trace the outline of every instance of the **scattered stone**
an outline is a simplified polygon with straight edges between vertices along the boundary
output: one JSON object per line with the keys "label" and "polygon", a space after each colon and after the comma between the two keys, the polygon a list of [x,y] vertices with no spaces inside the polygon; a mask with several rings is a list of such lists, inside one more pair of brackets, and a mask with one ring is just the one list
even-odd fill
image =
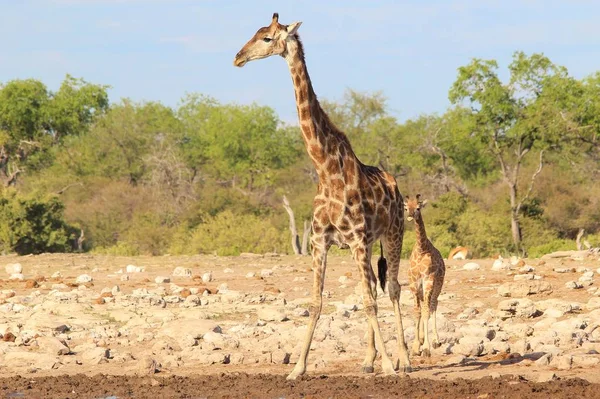
{"label": "scattered stone", "polygon": [[77,277],[75,282],[78,284],[82,284],[92,282],[93,280],[92,276],[85,274],[83,274]]}
{"label": "scattered stone", "polygon": [[16,336],[11,332],[6,332],[2,337],[2,341],[7,342],[15,342],[16,338]]}
{"label": "scattered stone", "polygon": [[551,284],[545,281],[537,280],[533,281],[529,280],[510,283],[506,283],[501,285],[498,289],[498,295],[505,297],[525,297],[529,295],[533,295],[537,294],[544,293],[548,294],[552,292],[552,288]]}
{"label": "scattered stone", "polygon": [[22,265],[19,263],[16,263],[12,264],[8,264],[5,266],[5,270],[8,275],[18,274],[22,274],[23,270]]}
{"label": "scattered stone", "polygon": [[186,298],[191,295],[192,295],[191,290],[187,288],[183,288],[179,293],[179,294],[182,298]]}
{"label": "scattered stone", "polygon": [[340,276],[338,280],[339,282],[339,283],[343,284],[347,284],[350,280],[347,276],[343,275],[345,276]]}
{"label": "scattered stone", "polygon": [[501,301],[498,306],[498,308],[501,312],[500,317],[503,319],[514,317],[518,317],[529,318],[534,316],[537,312],[534,302],[528,299],[522,298],[524,299],[513,299]]}
{"label": "scattered stone", "polygon": [[565,283],[565,287],[569,289],[578,289],[583,288],[583,285],[581,283],[573,281],[568,281],[570,282]]}
{"label": "scattered stone", "polygon": [[261,277],[271,277],[273,274],[273,270],[269,269],[264,269],[262,270],[261,271]]}
{"label": "scattered stone", "polygon": [[63,355],[67,355],[71,352],[69,348],[64,341],[54,337],[48,337],[43,336],[35,338],[40,350],[46,353],[59,356]]}
{"label": "scattered stone", "polygon": [[463,266],[463,270],[478,270],[480,269],[480,265],[474,262],[469,262],[464,265]]}
{"label": "scattered stone", "polygon": [[110,353],[107,349],[100,347],[96,347],[87,350],[82,353],[82,358],[86,364],[95,365],[107,362]]}
{"label": "scattered stone", "polygon": [[61,278],[62,276],[62,275],[60,271],[58,271],[54,272],[51,276],[51,278],[56,279]]}
{"label": "scattered stone", "polygon": [[24,275],[21,273],[14,273],[9,276],[9,280],[14,280],[23,281],[24,279]]}
{"label": "scattered stone", "polygon": [[105,298],[101,297],[98,298],[93,302],[99,305],[102,305],[106,303]]}
{"label": "scattered stone", "polygon": [[295,308],[293,312],[294,316],[299,317],[307,317],[309,316],[309,312],[307,309],[303,308]]}
{"label": "scattered stone", "polygon": [[165,276],[157,276],[155,279],[155,283],[157,284],[170,283],[170,278]]}
{"label": "scattered stone", "polygon": [[160,366],[158,362],[154,359],[150,357],[144,357],[139,363],[138,369],[141,376],[142,375],[152,375],[160,371]]}
{"label": "scattered stone", "polygon": [[245,277],[248,278],[254,278],[256,275],[256,273],[252,272],[248,272],[250,273],[247,273]]}
{"label": "scattered stone", "polygon": [[207,272],[202,275],[202,280],[204,284],[208,283],[212,281],[212,274],[211,272]]}
{"label": "scattered stone", "polygon": [[279,321],[277,322],[288,320],[284,310],[275,308],[267,307],[260,307],[257,311],[258,318],[267,321]]}
{"label": "scattered stone", "polygon": [[553,271],[557,273],[573,273],[575,272],[575,268],[554,268]]}
{"label": "scattered stone", "polygon": [[534,279],[534,275],[532,274],[517,274],[513,276],[514,281],[532,280]]}
{"label": "scattered stone", "polygon": [[144,271],[144,268],[133,265],[127,265],[126,268],[126,273],[139,273]]}
{"label": "scattered stone", "polygon": [[522,273],[529,273],[535,271],[535,270],[532,266],[526,265],[525,265],[519,269],[519,272]]}
{"label": "scattered stone", "polygon": [[467,357],[462,355],[457,355],[451,357],[447,359],[444,365],[448,366],[459,365],[465,364],[467,361]]}
{"label": "scattered stone", "polygon": [[25,287],[28,288],[37,288],[39,285],[37,281],[35,280],[27,280],[26,283]]}
{"label": "scattered stone", "polygon": [[130,280],[130,279],[129,275],[125,275],[127,274],[123,275],[120,278],[121,281],[126,281]]}
{"label": "scattered stone", "polygon": [[561,356],[554,356],[550,362],[550,366],[562,370],[568,370],[572,368],[573,359],[572,355],[563,355]]}
{"label": "scattered stone", "polygon": [[188,268],[180,267],[176,267],[173,272],[172,275],[174,277],[191,277],[192,275],[192,270]]}
{"label": "scattered stone", "polygon": [[589,310],[600,309],[600,297],[592,297],[585,306],[587,310]]}
{"label": "scattered stone", "polygon": [[501,258],[494,260],[492,267],[491,266],[491,270],[496,271],[510,270],[510,264]]}
{"label": "scattered stone", "polygon": [[223,273],[229,274],[234,273],[234,270],[230,268],[225,268],[223,271]]}
{"label": "scattered stone", "polygon": [[547,372],[540,372],[538,375],[537,382],[540,383],[544,383],[552,381],[559,379],[558,378],[554,372],[549,371]]}
{"label": "scattered stone", "polygon": [[282,350],[278,350],[271,353],[271,362],[275,364],[289,364],[290,357],[290,353],[288,353]]}

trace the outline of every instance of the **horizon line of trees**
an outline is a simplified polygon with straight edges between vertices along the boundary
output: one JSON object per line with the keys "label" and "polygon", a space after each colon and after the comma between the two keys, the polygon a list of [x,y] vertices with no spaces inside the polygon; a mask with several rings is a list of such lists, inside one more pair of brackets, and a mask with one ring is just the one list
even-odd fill
{"label": "horizon line of trees", "polygon": [[[124,255],[213,253],[232,256],[241,252],[294,252],[289,239],[289,217],[281,199],[286,195],[298,221],[309,219],[318,178],[305,152],[298,127],[283,125],[272,108],[259,105],[222,104],[212,97],[188,93],[174,109],[152,101],[138,103],[125,99],[110,105],[106,87],[67,75],[57,92],[50,91],[42,82],[32,79],[10,81],[0,85],[0,249],[4,252],[28,253],[84,251]],[[422,194],[433,202],[424,215],[430,237],[445,256],[456,245],[468,246],[475,256],[484,257],[500,253],[536,256],[555,250],[574,249],[576,235],[584,228],[593,247],[600,245],[600,187],[597,183],[600,169],[600,72],[579,80],[542,54],[514,53],[507,82],[500,79],[497,61],[476,59],[460,68],[448,95],[453,105],[444,113],[423,115],[401,123],[390,115],[383,93],[364,93],[348,90],[341,101],[321,101],[334,123],[347,134],[360,160],[380,167],[396,176],[402,195]],[[409,254],[415,233],[407,231],[403,252]]]}

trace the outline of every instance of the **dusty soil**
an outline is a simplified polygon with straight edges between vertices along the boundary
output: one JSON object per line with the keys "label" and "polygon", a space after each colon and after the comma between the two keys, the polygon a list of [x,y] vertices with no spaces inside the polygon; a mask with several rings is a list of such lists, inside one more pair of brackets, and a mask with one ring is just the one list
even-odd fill
{"label": "dusty soil", "polygon": [[[350,340],[335,338],[344,344],[343,350],[333,353],[334,339],[314,343],[310,354],[307,375],[297,382],[287,382],[284,376],[292,370],[297,357],[294,345],[281,340],[280,347],[290,354],[289,363],[276,364],[275,359],[261,357],[260,346],[267,341],[264,335],[249,338],[233,333],[238,326],[259,331],[257,309],[277,305],[285,298],[288,320],[267,323],[279,336],[287,337],[307,325],[307,317],[296,317],[290,304],[307,307],[312,281],[309,258],[292,256],[215,257],[211,256],[171,257],[122,257],[79,255],[42,255],[25,257],[0,256],[0,265],[22,263],[25,281],[10,281],[1,269],[0,291],[13,290],[17,295],[6,300],[26,306],[21,313],[0,313],[0,324],[16,330],[48,311],[41,305],[57,290],[51,287],[57,282],[66,285],[62,292],[79,291],[76,300],[59,303],[48,312],[52,318],[70,325],[71,333],[48,333],[46,322],[32,325],[44,333],[65,338],[73,352],[46,367],[7,363],[0,352],[0,398],[180,398],[258,397],[263,398],[326,397],[505,398],[567,397],[600,398],[600,375],[597,364],[574,360],[599,358],[600,342],[591,340],[563,345],[562,352],[574,356],[573,364],[563,368],[535,363],[544,354],[530,349],[517,352],[519,336],[510,337],[511,353],[492,353],[467,357],[458,364],[447,363],[453,354],[444,352],[444,347],[433,351],[431,359],[411,355],[414,372],[391,379],[380,375],[380,357],[375,362],[375,376],[365,376],[358,371],[366,348],[364,340],[364,314],[360,309],[342,317],[338,306],[355,293],[359,281],[356,268],[349,256],[330,256],[326,278],[323,317],[350,325]],[[498,287],[513,280],[517,270],[491,271],[492,259],[474,261],[481,265],[481,270],[464,270],[463,265],[469,261],[447,261],[447,273],[438,311],[458,328],[470,322],[495,320],[499,303],[507,298],[497,295]],[[240,346],[213,352],[232,354],[231,362],[207,362],[201,357],[185,357],[186,352],[200,352],[202,342],[188,349],[156,347],[160,329],[171,320],[199,317],[218,322],[226,336],[236,336]],[[576,280],[583,274],[575,269],[584,267],[596,272],[600,262],[594,259],[524,260],[535,268],[534,274],[552,285],[552,291],[529,296],[536,304],[553,298],[579,304],[580,308],[555,317],[559,321],[587,317],[587,302],[597,295],[595,283],[575,291],[564,286],[566,282]],[[209,289],[208,304],[192,308],[181,307],[182,303],[167,303],[164,308],[147,305],[131,305],[127,298],[140,288],[173,290],[173,284],[179,287]],[[109,349],[117,354],[96,364],[79,357],[76,344],[88,342],[102,328],[114,328],[126,334],[129,323],[111,316],[129,312],[138,319],[147,321],[138,334],[93,338],[93,345]],[[385,294],[378,299],[383,334],[390,339],[390,353],[396,358],[392,305]],[[407,335],[413,325],[412,297],[403,286],[402,308]],[[147,354],[162,364],[156,375],[142,375],[138,362]],[[533,318],[506,320],[500,329],[512,326],[532,326],[541,331],[536,323],[549,316],[537,315]],[[101,290],[118,284],[120,292],[112,303],[96,303]],[[226,283],[229,291],[243,293],[246,299],[228,303],[217,288]],[[130,274],[130,280],[123,281],[119,272],[131,264],[144,267],[146,271]],[[29,344],[5,343],[5,351],[37,351]],[[172,277],[173,268],[179,267],[191,268],[194,277]],[[83,288],[74,280],[83,273],[93,276],[93,281]],[[209,270],[213,281],[204,284],[198,277]],[[234,352],[244,352],[246,360],[233,363]],[[155,283],[156,276],[171,276],[171,283]],[[406,280],[406,262],[402,260],[400,281]],[[556,380],[539,383],[540,377],[548,374]],[[257,295],[267,298],[265,302],[253,302],[249,299]],[[555,268],[573,268],[571,273],[556,273]],[[465,309],[476,309],[473,316],[464,319]],[[49,278],[56,270],[63,275],[59,278]],[[453,333],[441,334],[449,343]],[[261,275],[263,270],[271,270],[273,274]],[[40,284],[27,284],[33,279]],[[122,352],[131,357],[118,357]]]}
{"label": "dusty soil", "polygon": [[476,380],[459,379],[447,381],[413,378],[377,378],[326,376],[308,377],[290,383],[282,376],[262,374],[253,375],[233,373],[192,377],[173,376],[162,378],[99,375],[88,377],[81,375],[35,378],[17,377],[0,380],[0,391],[4,398],[76,398],[80,399],[144,398],[228,398],[236,397],[261,398],[373,398],[405,397],[410,398],[587,398],[598,398],[600,385],[590,383],[581,379],[573,379],[540,383],[533,383],[519,378],[507,377],[495,379],[488,377]]}

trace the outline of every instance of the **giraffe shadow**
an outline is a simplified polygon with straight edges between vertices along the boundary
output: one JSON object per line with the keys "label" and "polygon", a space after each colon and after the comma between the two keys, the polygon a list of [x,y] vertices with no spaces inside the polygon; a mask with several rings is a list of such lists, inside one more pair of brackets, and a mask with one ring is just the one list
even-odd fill
{"label": "giraffe shadow", "polygon": [[492,366],[503,366],[517,364],[527,360],[535,361],[547,354],[544,352],[534,352],[522,355],[512,354],[500,359],[496,359],[480,360],[476,358],[467,358],[461,363],[447,365],[443,364],[427,364],[419,365],[413,368],[414,371],[434,371],[433,375],[442,374],[453,369],[465,368],[469,368],[471,371],[484,370]]}

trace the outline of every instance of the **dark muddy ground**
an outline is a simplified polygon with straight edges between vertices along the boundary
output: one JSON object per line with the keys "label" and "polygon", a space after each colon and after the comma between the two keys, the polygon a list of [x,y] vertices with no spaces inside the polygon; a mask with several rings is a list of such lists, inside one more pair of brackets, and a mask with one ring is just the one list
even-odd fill
{"label": "dark muddy ground", "polygon": [[286,381],[284,376],[263,374],[259,375],[250,375],[242,373],[217,374],[192,377],[173,376],[169,377],[145,377],[97,375],[91,377],[83,375],[29,378],[20,376],[0,379],[0,397],[5,398],[71,398],[75,399],[158,398],[328,398],[384,398],[395,397],[418,398],[476,398],[480,399],[503,398],[578,398],[600,398],[600,384],[593,384],[581,379],[569,379],[540,383],[529,382],[520,377],[507,376],[495,379],[488,377],[476,380],[459,379],[448,381],[403,377],[399,378],[371,377],[328,377],[324,376],[306,377],[298,381]]}

